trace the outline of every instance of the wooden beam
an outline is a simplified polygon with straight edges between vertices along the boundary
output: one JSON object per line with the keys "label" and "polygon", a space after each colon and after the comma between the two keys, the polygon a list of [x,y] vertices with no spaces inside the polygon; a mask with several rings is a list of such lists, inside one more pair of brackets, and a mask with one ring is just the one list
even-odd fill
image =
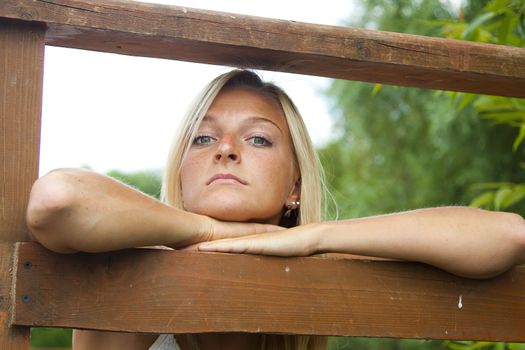
{"label": "wooden beam", "polygon": [[131,1],[85,0],[5,0],[0,3],[0,17],[45,22],[49,29],[46,36],[46,44],[51,45],[133,55],[280,71],[337,78],[417,87],[471,92],[506,96],[525,97],[525,49],[361,29],[319,25],[170,6],[141,3]]}
{"label": "wooden beam", "polygon": [[0,20],[0,178],[0,349],[29,349],[29,330],[25,328],[9,328],[12,304],[12,277],[15,241],[29,240],[28,230],[25,225],[25,213],[30,189],[38,173],[38,165],[42,87],[42,78],[45,28],[41,25]]}
{"label": "wooden beam", "polygon": [[53,253],[34,243],[23,243],[19,245],[14,323],[19,325],[64,327],[150,333],[247,332],[363,336],[418,338],[525,341],[525,266],[519,266],[499,277],[488,280],[463,279],[422,264],[413,263],[311,258],[286,258],[137,249],[103,254],[62,255]]}

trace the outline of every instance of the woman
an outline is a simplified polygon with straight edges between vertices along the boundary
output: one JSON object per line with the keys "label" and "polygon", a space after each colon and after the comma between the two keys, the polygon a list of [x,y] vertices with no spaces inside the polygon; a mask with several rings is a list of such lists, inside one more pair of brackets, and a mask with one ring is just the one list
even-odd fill
{"label": "woman", "polygon": [[[325,252],[333,252],[421,261],[463,276],[487,278],[525,261],[525,223],[519,215],[458,207],[435,208],[367,218],[334,222],[321,222],[322,179],[314,150],[299,113],[285,93],[274,85],[264,83],[253,73],[246,71],[233,71],[217,78],[206,87],[190,109],[171,150],[163,185],[164,204],[107,177],[81,170],[61,170],[52,172],[36,182],[31,193],[27,218],[30,229],[41,243],[54,251],[66,253],[79,251],[96,252],[141,246],[164,245],[177,249],[182,248],[199,250],[299,256]],[[104,348],[151,349],[207,349],[326,349],[326,338],[319,337],[267,336],[254,334],[223,334],[176,337],[162,336],[75,331],[74,349]]]}

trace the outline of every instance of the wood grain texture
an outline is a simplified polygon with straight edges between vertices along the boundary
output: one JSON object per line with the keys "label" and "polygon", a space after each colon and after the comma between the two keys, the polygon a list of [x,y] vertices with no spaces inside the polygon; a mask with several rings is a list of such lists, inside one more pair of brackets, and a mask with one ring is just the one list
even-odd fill
{"label": "wood grain texture", "polygon": [[0,243],[0,349],[29,349],[29,329],[26,327],[10,327],[12,304],[11,298],[13,282],[13,263],[15,243]]}
{"label": "wood grain texture", "polygon": [[19,249],[16,297],[15,325],[68,327],[122,331],[163,333],[212,332],[253,332],[447,339],[467,339],[525,341],[525,266],[520,266],[497,278],[488,280],[472,280],[456,277],[425,265],[412,263],[310,258],[284,258],[243,255],[213,254],[137,249],[104,254],[59,255],[48,251],[35,243],[21,243]]}
{"label": "wood grain texture", "polygon": [[0,349],[29,349],[29,329],[25,327],[17,328],[10,327],[13,263],[15,242],[29,239],[25,222],[25,212],[30,188],[38,173],[38,166],[43,62],[44,42],[44,27],[40,25],[0,20]]}
{"label": "wood grain texture", "polygon": [[49,27],[45,43],[52,45],[124,54],[262,69],[417,87],[472,92],[506,96],[525,97],[525,49],[370,30],[311,24],[171,6],[148,4],[128,1],[90,0],[5,0],[0,3],[0,17],[45,22]]}
{"label": "wood grain texture", "polygon": [[40,25],[23,24],[5,21],[0,21],[0,158],[0,242],[9,242],[29,240],[28,231],[25,224],[25,213],[31,187],[38,175],[38,161],[39,153],[43,63],[44,45],[44,27]]}

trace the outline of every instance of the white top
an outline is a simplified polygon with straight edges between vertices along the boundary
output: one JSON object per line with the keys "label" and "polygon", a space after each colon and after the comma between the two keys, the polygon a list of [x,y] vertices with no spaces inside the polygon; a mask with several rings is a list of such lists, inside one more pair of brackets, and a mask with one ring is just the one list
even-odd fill
{"label": "white top", "polygon": [[171,334],[163,334],[158,337],[154,343],[150,346],[148,350],[180,350],[180,348],[177,343],[173,335]]}

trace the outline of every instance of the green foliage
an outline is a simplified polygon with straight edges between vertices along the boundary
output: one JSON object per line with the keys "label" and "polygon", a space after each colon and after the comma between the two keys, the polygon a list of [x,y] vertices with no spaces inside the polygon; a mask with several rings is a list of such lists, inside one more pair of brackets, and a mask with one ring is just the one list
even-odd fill
{"label": "green foliage", "polygon": [[[481,9],[480,13],[469,22],[449,22],[444,25],[445,33],[451,38],[510,45],[520,47],[525,47],[525,2],[516,0],[494,0],[489,2]],[[454,93],[451,97],[459,111],[471,105],[479,116],[494,125],[506,125],[516,130],[511,149],[516,153],[521,153],[525,152],[525,147],[521,147],[525,139],[525,100],[521,99]],[[483,183],[471,188],[482,191],[471,202],[472,206],[498,210],[512,210],[524,213],[520,207],[525,207],[525,183],[510,183],[506,181],[502,182]],[[523,180],[523,163],[513,170],[520,174],[520,180]]]}
{"label": "green foliage", "polygon": [[70,348],[72,345],[71,334],[72,336],[72,330],[68,329],[41,328],[32,328],[30,333],[30,337],[31,347],[53,347]]}
{"label": "green foliage", "polygon": [[464,110],[460,115],[449,105],[447,96],[424,90],[383,86],[375,97],[371,97],[372,85],[368,84],[337,81],[330,88],[330,94],[341,103],[337,124],[340,136],[321,150],[320,154],[326,168],[331,187],[342,217],[352,217],[447,204],[467,204],[472,196],[465,190],[473,183],[500,180],[514,179],[515,155],[503,152],[510,147],[509,140],[513,138],[513,132],[502,127],[494,128],[476,116],[471,109]]}
{"label": "green foliage", "polygon": [[111,171],[106,174],[129,185],[137,189],[158,199],[160,197],[161,183],[162,181],[160,173],[155,171],[140,171],[131,173],[127,173],[116,170]]}
{"label": "green foliage", "polygon": [[458,341],[448,341],[443,343],[448,349],[457,350],[492,350],[525,350],[525,343],[514,343],[492,342],[480,342]]}
{"label": "green foliage", "polygon": [[372,338],[348,337],[329,338],[328,350],[365,350],[369,349],[394,350],[442,350],[443,346],[441,341],[433,341],[409,339]]}
{"label": "green foliage", "polygon": [[[335,80],[328,92],[334,103],[333,112],[338,132],[334,140],[320,151],[334,196],[338,204],[341,217],[354,217],[452,203],[469,203],[464,190],[471,182],[490,181],[497,173],[493,167],[494,161],[509,164],[511,156],[500,160],[498,149],[505,149],[499,145],[488,149],[487,125],[476,118],[471,110],[464,111],[460,119],[450,104],[446,95],[422,89],[411,89]],[[370,0],[365,6],[363,18],[353,18],[353,25],[427,35],[439,35],[441,28],[424,24],[428,21],[450,21],[452,17],[448,8],[438,0],[419,1],[416,5],[413,1]],[[488,157],[475,157],[474,154],[487,154]]]}

